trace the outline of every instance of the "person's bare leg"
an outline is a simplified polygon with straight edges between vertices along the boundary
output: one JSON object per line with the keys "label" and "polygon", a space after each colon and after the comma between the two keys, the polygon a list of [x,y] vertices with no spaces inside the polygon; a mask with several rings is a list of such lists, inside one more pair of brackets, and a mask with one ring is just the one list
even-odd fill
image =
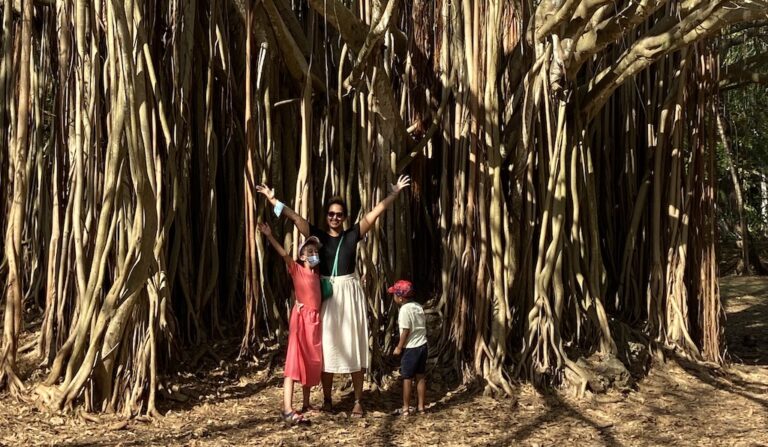
{"label": "person's bare leg", "polygon": [[412,389],[412,379],[403,379],[403,405],[402,410],[404,415],[407,412],[409,412],[410,406],[410,400]]}
{"label": "person's bare leg", "polygon": [[322,372],[321,376],[321,380],[323,391],[323,404],[322,409],[325,411],[331,411],[332,407],[332,397],[333,373]]}
{"label": "person's bare leg", "polygon": [[294,386],[293,381],[290,377],[285,377],[284,382],[284,410],[283,408],[284,413],[289,413],[293,411],[292,402]]}
{"label": "person's bare leg", "polygon": [[363,371],[359,371],[350,373],[352,380],[354,391],[355,400],[355,404],[353,409],[352,414],[356,416],[362,416],[364,412],[363,408],[361,404],[362,395],[363,387],[364,375]]}
{"label": "person's bare leg", "polygon": [[423,412],[425,409],[426,384],[425,374],[416,374],[417,386],[417,403],[418,407],[417,408],[419,412]]}

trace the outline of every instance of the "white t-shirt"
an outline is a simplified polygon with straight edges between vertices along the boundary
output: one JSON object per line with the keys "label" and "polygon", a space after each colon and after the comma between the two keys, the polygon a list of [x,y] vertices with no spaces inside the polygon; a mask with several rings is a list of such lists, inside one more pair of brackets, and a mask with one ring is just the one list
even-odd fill
{"label": "white t-shirt", "polygon": [[399,312],[398,322],[401,334],[406,329],[410,329],[410,333],[405,348],[413,348],[421,346],[427,343],[426,321],[425,314],[421,305],[414,302],[408,302],[401,306]]}

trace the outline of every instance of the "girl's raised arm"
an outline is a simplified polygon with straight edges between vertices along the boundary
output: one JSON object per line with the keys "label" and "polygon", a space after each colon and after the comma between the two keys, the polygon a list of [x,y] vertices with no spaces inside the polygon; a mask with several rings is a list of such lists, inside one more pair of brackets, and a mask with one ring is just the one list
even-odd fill
{"label": "girl's raised arm", "polygon": [[405,175],[399,177],[397,182],[391,186],[391,193],[374,207],[371,211],[364,216],[359,225],[361,237],[371,229],[380,215],[391,205],[399,194],[401,190],[410,185],[410,177]]}
{"label": "girl's raised arm", "polygon": [[255,187],[256,192],[260,193],[265,196],[268,201],[273,205],[275,212],[279,217],[283,213],[288,219],[292,221],[302,235],[306,237],[310,237],[310,226],[308,221],[276,198],[275,197],[274,189],[269,188],[266,184],[262,184]]}
{"label": "girl's raised arm", "polygon": [[270,243],[277,252],[284,260],[289,266],[295,262],[291,256],[287,253],[280,243],[276,240],[272,234],[271,229],[267,224],[263,223],[259,223],[257,227],[260,232],[266,236]]}

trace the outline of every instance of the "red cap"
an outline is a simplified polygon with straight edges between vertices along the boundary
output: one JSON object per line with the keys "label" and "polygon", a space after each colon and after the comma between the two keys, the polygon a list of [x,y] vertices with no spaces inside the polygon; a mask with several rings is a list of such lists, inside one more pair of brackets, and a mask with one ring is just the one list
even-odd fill
{"label": "red cap", "polygon": [[412,295],[413,291],[413,286],[411,282],[407,280],[398,280],[396,283],[387,289],[388,293],[407,297]]}

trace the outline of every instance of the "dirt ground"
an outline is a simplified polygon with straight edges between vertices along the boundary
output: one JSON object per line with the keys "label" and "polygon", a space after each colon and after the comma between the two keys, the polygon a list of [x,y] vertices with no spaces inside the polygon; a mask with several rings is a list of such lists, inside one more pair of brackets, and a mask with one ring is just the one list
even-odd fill
{"label": "dirt ground", "polygon": [[[361,420],[348,418],[352,405],[351,388],[338,391],[336,410],[331,414],[310,414],[313,426],[284,428],[277,417],[281,398],[280,371],[263,365],[231,365],[225,362],[212,369],[174,378],[181,392],[190,397],[185,403],[163,400],[164,419],[123,421],[102,415],[100,422],[87,422],[75,416],[43,413],[33,403],[15,402],[7,396],[0,396],[0,445],[116,446],[151,445],[297,445],[361,445],[382,446],[393,445],[498,446],[589,445],[627,446],[648,445],[708,445],[768,446],[768,278],[725,278],[721,284],[728,315],[728,346],[732,363],[728,369],[712,371],[679,360],[654,367],[635,392],[623,393],[616,391],[580,399],[554,394],[542,395],[526,384],[519,387],[514,399],[495,400],[466,389],[446,390],[437,385],[431,386],[428,397],[432,404],[428,414],[402,418],[389,413],[398,406],[400,388],[396,385],[388,392],[366,392],[367,416]],[[319,403],[320,392],[314,391],[313,399]]]}

